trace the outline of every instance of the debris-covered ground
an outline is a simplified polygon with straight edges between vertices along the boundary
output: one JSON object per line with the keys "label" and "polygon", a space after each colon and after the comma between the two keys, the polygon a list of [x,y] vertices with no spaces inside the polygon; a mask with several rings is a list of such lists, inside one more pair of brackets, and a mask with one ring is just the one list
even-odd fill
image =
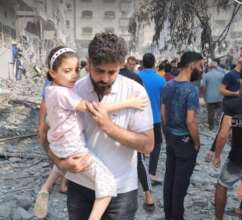
{"label": "debris-covered ground", "polygon": [[[43,81],[37,78],[36,80],[23,79],[25,80],[15,83],[9,81],[1,82],[1,86],[0,99],[1,103],[0,110],[0,171],[1,175],[0,182],[0,220],[19,220],[36,219],[33,215],[33,206],[36,195],[41,185],[46,178],[51,167],[52,166],[41,146],[37,142],[35,134],[37,124],[38,108],[38,104],[40,101],[40,92]],[[213,200],[214,188],[219,171],[212,168],[210,163],[205,162],[205,156],[215,135],[215,131],[212,132],[207,129],[206,122],[206,110],[202,108],[200,114],[200,133],[202,146],[198,158],[196,166],[185,202],[186,211],[185,216],[185,220],[211,220],[214,212]],[[50,195],[48,220],[64,220],[68,219],[66,205],[66,195],[58,192],[58,186],[55,186]],[[136,215],[136,220],[153,220],[164,219],[162,195],[162,186],[157,185],[152,189],[156,200],[156,211],[152,214],[148,214],[142,209],[143,195],[141,186],[139,196],[139,208]],[[239,201],[236,197],[234,191],[230,191],[224,219],[228,220],[239,219],[233,215],[233,209],[239,205]],[[158,173],[163,179],[164,175],[165,148],[163,143],[159,164]],[[30,136],[20,139],[7,139],[15,136]],[[224,158],[230,148],[227,146],[224,154]]]}

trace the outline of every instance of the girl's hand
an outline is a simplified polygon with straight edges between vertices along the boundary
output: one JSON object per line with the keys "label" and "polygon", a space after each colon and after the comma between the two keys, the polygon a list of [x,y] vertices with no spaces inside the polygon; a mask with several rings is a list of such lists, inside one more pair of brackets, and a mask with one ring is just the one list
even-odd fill
{"label": "girl's hand", "polygon": [[144,110],[144,108],[148,105],[148,101],[147,97],[131,97],[133,98],[129,98],[127,101],[128,106],[131,108],[137,109],[140,110]]}

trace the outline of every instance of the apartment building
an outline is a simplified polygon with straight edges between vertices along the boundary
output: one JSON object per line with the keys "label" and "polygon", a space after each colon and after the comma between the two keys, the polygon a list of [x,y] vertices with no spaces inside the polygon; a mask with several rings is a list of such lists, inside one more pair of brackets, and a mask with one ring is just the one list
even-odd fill
{"label": "apartment building", "polygon": [[122,37],[129,43],[130,37],[130,33],[128,32],[129,20],[133,14],[134,10],[134,0],[75,0],[76,7],[75,18],[75,36],[77,44],[81,57],[85,57],[87,53],[88,44],[95,34],[99,32],[106,31],[110,31]]}

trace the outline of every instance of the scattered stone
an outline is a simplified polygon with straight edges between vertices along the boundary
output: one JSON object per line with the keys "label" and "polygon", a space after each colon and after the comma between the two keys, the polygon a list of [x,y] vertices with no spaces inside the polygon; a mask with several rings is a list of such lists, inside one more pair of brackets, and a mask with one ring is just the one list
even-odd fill
{"label": "scattered stone", "polygon": [[0,207],[0,219],[3,220],[11,220],[11,213],[12,207],[11,207],[6,204],[1,204]]}
{"label": "scattered stone", "polygon": [[33,216],[34,215],[30,213],[21,207],[18,207],[18,208],[14,210],[12,216],[12,220],[30,220]]}
{"label": "scattered stone", "polygon": [[33,197],[32,197],[29,195],[24,195],[26,196],[20,195],[22,196],[16,196],[17,205],[21,207],[26,210],[30,209],[33,204],[34,200]]}

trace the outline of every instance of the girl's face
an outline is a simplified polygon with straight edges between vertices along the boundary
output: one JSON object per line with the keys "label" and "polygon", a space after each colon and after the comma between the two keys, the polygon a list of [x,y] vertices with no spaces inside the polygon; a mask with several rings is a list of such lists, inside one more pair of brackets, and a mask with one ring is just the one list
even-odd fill
{"label": "girl's face", "polygon": [[77,80],[78,79],[79,67],[79,61],[77,57],[71,57],[63,59],[61,65],[56,69],[58,70],[50,70],[50,74],[53,79],[54,84],[66,87],[72,88]]}

